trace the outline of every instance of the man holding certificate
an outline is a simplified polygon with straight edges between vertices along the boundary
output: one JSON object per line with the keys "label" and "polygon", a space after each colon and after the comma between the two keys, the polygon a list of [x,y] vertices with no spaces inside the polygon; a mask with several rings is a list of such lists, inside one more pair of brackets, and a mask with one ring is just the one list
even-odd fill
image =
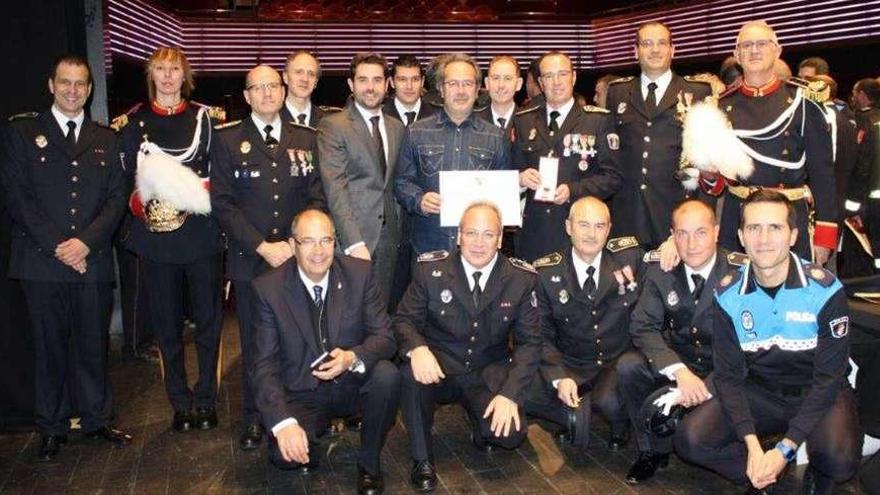
{"label": "man holding certificate", "polygon": [[513,150],[513,163],[520,171],[520,185],[527,188],[523,224],[516,246],[517,256],[528,261],[548,253],[563,250],[569,242],[563,226],[571,203],[584,196],[594,196],[604,200],[614,195],[623,180],[618,165],[619,140],[613,130],[609,112],[598,107],[588,106],[576,109],[573,94],[576,76],[570,57],[560,52],[548,52],[539,59],[540,80],[546,99],[546,104],[517,112],[514,121],[516,141]]}
{"label": "man holding certificate", "polygon": [[456,227],[441,227],[440,216],[441,200],[440,171],[482,170],[502,170],[511,168],[509,146],[503,130],[479,118],[473,113],[480,77],[480,71],[475,61],[464,53],[449,54],[436,72],[435,86],[440,90],[444,104],[444,110],[427,118],[419,120],[409,126],[402,143],[395,182],[395,195],[402,206],[414,216],[411,242],[417,255],[436,250],[454,250],[456,243]]}

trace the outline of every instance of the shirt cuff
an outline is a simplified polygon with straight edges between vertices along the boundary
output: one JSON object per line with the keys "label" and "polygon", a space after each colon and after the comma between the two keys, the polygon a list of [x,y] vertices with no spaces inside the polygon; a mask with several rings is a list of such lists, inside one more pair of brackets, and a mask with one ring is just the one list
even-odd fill
{"label": "shirt cuff", "polygon": [[562,379],[556,379],[551,381],[551,383],[554,389],[558,389],[558,386],[561,380]]}
{"label": "shirt cuff", "polygon": [[360,241],[360,242],[355,243],[350,246],[344,250],[344,254],[346,255],[350,255],[353,250],[359,247],[364,246],[365,246],[365,242],[364,241]]}
{"label": "shirt cuff", "polygon": [[291,425],[297,425],[298,421],[291,417],[283,420],[271,428],[273,435],[277,437],[278,433],[283,429]]}
{"label": "shirt cuff", "polygon": [[859,211],[861,207],[861,203],[854,201],[850,200],[846,200],[845,203],[845,207],[846,211],[851,212],[857,212]]}
{"label": "shirt cuff", "polygon": [[366,370],[364,362],[360,358],[355,355],[355,359],[352,364],[347,371],[361,374],[365,373]]}
{"label": "shirt cuff", "polygon": [[672,381],[676,381],[675,374],[678,370],[687,367],[683,363],[679,362],[665,367],[658,372],[665,376]]}

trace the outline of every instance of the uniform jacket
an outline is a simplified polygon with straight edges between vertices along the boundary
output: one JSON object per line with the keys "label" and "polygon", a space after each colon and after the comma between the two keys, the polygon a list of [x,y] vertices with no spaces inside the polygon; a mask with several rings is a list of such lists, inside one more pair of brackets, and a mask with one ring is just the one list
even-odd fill
{"label": "uniform jacket", "polygon": [[[40,114],[27,114],[14,119],[7,130],[3,144],[2,180],[6,193],[7,206],[13,221],[9,277],[17,279],[56,282],[111,282],[115,279],[111,240],[125,210],[126,190],[116,137],[112,130],[100,126],[85,118],[75,147],[69,146],[52,112],[48,110]],[[57,245],[71,238],[78,238],[89,247],[86,273],[81,275],[55,258],[54,253]]]}
{"label": "uniform jacket", "polygon": [[[312,104],[310,108],[310,115],[307,124],[311,127],[316,127],[319,122],[327,115],[339,112],[341,109],[337,107],[327,106],[321,106]],[[282,121],[294,124],[299,124],[299,122],[296,115],[292,115],[285,102],[279,113]]]}

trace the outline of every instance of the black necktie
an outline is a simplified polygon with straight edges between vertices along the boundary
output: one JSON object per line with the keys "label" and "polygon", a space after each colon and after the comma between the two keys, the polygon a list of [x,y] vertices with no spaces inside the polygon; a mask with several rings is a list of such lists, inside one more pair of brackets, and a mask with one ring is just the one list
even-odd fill
{"label": "black necktie", "polygon": [[592,297],[596,290],[596,285],[594,277],[595,269],[594,265],[587,268],[587,277],[584,282],[583,287],[583,291],[587,296]]}
{"label": "black necktie", "polygon": [[380,169],[384,178],[387,166],[386,163],[384,143],[382,137],[379,126],[380,116],[376,115],[371,117],[370,120],[372,124],[372,135],[374,143],[379,159]]}
{"label": "black necktie", "polygon": [[506,119],[503,117],[498,117],[497,120],[498,124],[500,128],[504,129],[506,124],[507,119]]}
{"label": "black necktie", "polygon": [[407,120],[406,125],[408,128],[415,120],[416,116],[416,112],[412,111],[408,112],[404,112]]}
{"label": "black necktie", "polygon": [[66,139],[68,143],[72,147],[76,145],[76,122],[70,119],[67,123],[68,130],[66,135]]}
{"label": "black necktie", "polygon": [[693,273],[695,274],[691,274],[691,278],[694,284],[694,288],[692,292],[692,296],[695,302],[699,302],[698,301],[705,284],[705,278],[699,274]]}
{"label": "black necktie", "polygon": [[654,82],[648,83],[648,93],[645,101],[646,103],[646,110],[649,116],[653,116],[657,106],[656,95],[655,91],[656,91],[658,85]]}
{"label": "black necktie", "polygon": [[264,141],[266,146],[270,148],[274,148],[279,142],[270,134],[273,129],[273,125],[267,125],[263,128],[265,135],[265,139]]}
{"label": "black necktie", "polygon": [[556,119],[560,116],[560,112],[554,110],[550,112],[550,121],[549,125],[550,135],[553,136],[559,129],[558,123]]}
{"label": "black necktie", "polygon": [[326,339],[324,335],[322,320],[323,320],[323,304],[324,306],[322,295],[323,288],[319,285],[313,286],[315,311],[317,318],[315,318],[315,325],[320,346],[322,350],[326,350]]}
{"label": "black necktie", "polygon": [[300,113],[297,117],[298,122],[302,125],[306,125],[306,117],[307,117],[305,113]]}
{"label": "black necktie", "polygon": [[475,308],[479,306],[479,301],[482,291],[479,283],[480,277],[481,279],[482,272],[478,271],[473,272],[474,283],[474,287],[472,291],[472,295],[474,306]]}

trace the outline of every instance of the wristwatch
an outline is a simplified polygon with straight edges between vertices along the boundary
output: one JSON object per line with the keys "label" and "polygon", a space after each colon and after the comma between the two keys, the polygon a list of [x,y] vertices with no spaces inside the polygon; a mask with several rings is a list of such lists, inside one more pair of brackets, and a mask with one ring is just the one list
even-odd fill
{"label": "wristwatch", "polygon": [[797,450],[780,441],[774,447],[781,452],[784,458],[787,462],[791,462],[795,460],[797,454]]}

